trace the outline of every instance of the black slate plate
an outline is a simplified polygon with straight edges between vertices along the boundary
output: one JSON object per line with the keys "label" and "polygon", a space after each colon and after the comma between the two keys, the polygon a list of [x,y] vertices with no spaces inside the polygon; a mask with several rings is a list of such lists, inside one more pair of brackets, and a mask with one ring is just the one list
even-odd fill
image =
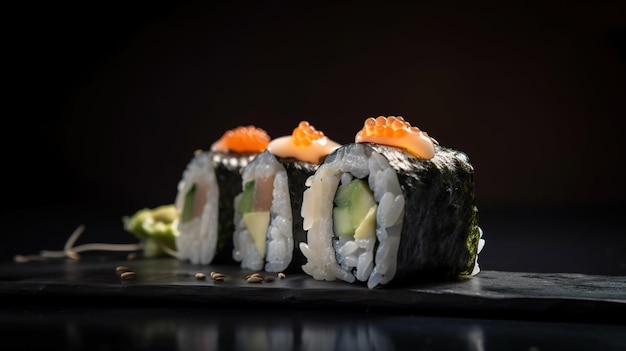
{"label": "black slate plate", "polygon": [[[107,256],[92,256],[76,261],[59,259],[42,262],[15,263],[9,262],[0,265],[0,300],[4,304],[62,304],[104,306],[108,305],[155,306],[171,307],[189,305],[197,306],[295,309],[299,308],[392,313],[465,317],[595,322],[623,324],[626,311],[626,277],[576,274],[546,274],[515,272],[483,271],[476,276],[456,281],[421,283],[399,288],[382,288],[369,289],[363,284],[351,284],[339,281],[317,281],[305,274],[289,274],[282,280],[274,273],[260,272],[276,278],[272,282],[248,283],[244,277],[253,272],[242,270],[237,266],[198,266],[171,258],[128,260]],[[120,265],[126,265],[137,274],[134,280],[122,280],[114,268]],[[209,277],[212,271],[223,273],[227,278],[222,282],[215,282]],[[199,272],[206,273],[207,280],[197,280],[194,275]]]}

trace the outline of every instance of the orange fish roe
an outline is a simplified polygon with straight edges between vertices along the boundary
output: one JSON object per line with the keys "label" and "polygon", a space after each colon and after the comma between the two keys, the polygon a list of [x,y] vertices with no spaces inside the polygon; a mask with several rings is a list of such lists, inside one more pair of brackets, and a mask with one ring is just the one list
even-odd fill
{"label": "orange fish roe", "polygon": [[324,133],[315,129],[309,122],[305,121],[301,121],[298,126],[294,129],[292,133],[293,141],[294,145],[299,146],[308,146],[312,144],[316,140],[321,139],[325,137]]}
{"label": "orange fish roe", "polygon": [[249,125],[251,126],[242,126],[226,131],[222,137],[211,146],[212,151],[224,152],[251,153],[259,153],[264,151],[267,147],[271,139],[265,130]]}
{"label": "orange fish roe", "polygon": [[323,132],[316,130],[308,121],[301,121],[297,127],[293,131],[291,135],[280,137],[272,140],[268,146],[268,151],[274,155],[280,157],[291,157],[298,160],[316,164],[320,164],[321,160],[341,145],[326,137]]}
{"label": "orange fish roe", "polygon": [[388,117],[380,116],[376,118],[367,118],[362,129],[356,134],[355,141],[357,143],[369,142],[392,146],[404,149],[416,157],[423,159],[430,159],[434,157],[434,140],[428,136],[427,132],[422,132],[419,128],[412,126],[400,116],[390,116]]}

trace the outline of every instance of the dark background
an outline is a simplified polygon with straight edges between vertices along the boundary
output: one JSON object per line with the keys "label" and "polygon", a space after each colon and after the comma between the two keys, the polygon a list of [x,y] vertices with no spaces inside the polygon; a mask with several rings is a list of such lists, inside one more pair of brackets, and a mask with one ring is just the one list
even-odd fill
{"label": "dark background", "polygon": [[487,244],[481,259],[482,269],[613,274],[626,274],[626,228],[621,219],[625,207],[623,119],[626,115],[626,22],[621,1],[569,2],[530,2],[506,6],[485,2],[462,5],[393,1],[384,2],[350,1],[323,3],[193,1],[152,3],[108,1],[102,2],[33,4],[9,8],[5,47],[6,97],[3,146],[4,196],[0,237],[0,258],[9,260],[17,253],[35,253],[41,249],[60,249],[77,224],[87,225],[81,241],[133,242],[133,238],[122,230],[121,217],[137,210],[174,202],[177,184],[194,149],[206,149],[227,129],[250,124],[264,128],[273,138],[289,134],[299,121],[306,120],[339,143],[351,142],[367,116],[400,115],[447,146],[467,152],[474,166],[477,202]]}

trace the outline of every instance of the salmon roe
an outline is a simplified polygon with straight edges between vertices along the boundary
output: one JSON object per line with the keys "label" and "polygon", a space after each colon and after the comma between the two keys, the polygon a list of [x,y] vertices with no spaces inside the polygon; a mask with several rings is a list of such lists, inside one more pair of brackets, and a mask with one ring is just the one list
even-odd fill
{"label": "salmon roe", "polygon": [[269,144],[267,150],[274,155],[283,158],[294,158],[298,160],[315,164],[319,164],[324,158],[341,145],[326,137],[323,132],[316,130],[308,121],[301,121],[295,129],[293,129],[292,134],[273,139]]}
{"label": "salmon roe", "polygon": [[231,151],[239,153],[259,153],[264,151],[267,147],[271,139],[265,130],[254,126],[248,125],[250,126],[242,126],[226,131],[220,139],[212,145],[211,150],[216,151],[227,152]]}
{"label": "salmon roe", "polygon": [[369,117],[365,122],[362,131],[362,136],[374,136],[397,137],[401,137],[407,135],[407,133],[418,133],[420,132],[419,128],[412,126],[400,116],[396,117],[394,115],[387,118],[380,116],[376,118]]}
{"label": "salmon roe", "polygon": [[305,121],[301,121],[298,126],[294,129],[292,133],[293,141],[294,145],[299,146],[308,146],[312,144],[316,140],[324,138],[325,136],[323,132],[315,129],[309,122]]}
{"label": "salmon roe", "polygon": [[434,148],[433,143],[437,144],[436,140],[429,137],[427,133],[414,126],[412,126],[400,116],[391,116],[387,117],[379,116],[376,118],[367,118],[362,129],[357,134],[355,138],[355,142],[370,142],[388,145],[404,149],[418,158],[427,159],[434,157]]}

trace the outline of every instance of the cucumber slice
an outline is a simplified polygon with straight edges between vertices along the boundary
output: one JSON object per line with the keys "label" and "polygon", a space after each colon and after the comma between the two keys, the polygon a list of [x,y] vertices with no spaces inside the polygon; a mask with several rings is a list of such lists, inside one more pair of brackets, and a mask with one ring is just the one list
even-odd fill
{"label": "cucumber slice", "polygon": [[366,181],[358,180],[354,187],[353,185],[352,191],[352,195],[350,202],[348,206],[350,209],[352,223],[355,229],[357,228],[365,218],[368,213],[373,206],[377,206],[373,196],[373,192],[369,188]]}
{"label": "cucumber slice", "polygon": [[336,236],[349,235],[353,235],[355,231],[355,228],[352,223],[352,219],[349,207],[334,207],[333,210],[333,229]]}
{"label": "cucumber slice", "polygon": [[359,237],[368,237],[375,234],[375,221],[377,205],[374,199],[373,193],[369,187],[366,180],[358,179],[354,179],[350,182],[339,186],[334,199],[335,206],[333,209],[333,229],[336,236],[347,235],[355,235],[355,231],[359,228]]}
{"label": "cucumber slice", "polygon": [[254,201],[254,197],[255,181],[250,181],[246,183],[245,182],[243,194],[238,207],[237,210],[240,214],[244,214],[252,211]]}
{"label": "cucumber slice", "polygon": [[341,184],[337,190],[334,198],[334,202],[335,206],[339,207],[343,207],[348,205],[350,201],[352,194],[352,188],[354,187],[353,183],[356,181],[354,180],[349,183]]}
{"label": "cucumber slice", "polygon": [[180,219],[181,223],[185,223],[191,220],[193,216],[194,199],[196,191],[196,184],[193,184],[189,191],[185,195],[184,201],[183,208]]}

